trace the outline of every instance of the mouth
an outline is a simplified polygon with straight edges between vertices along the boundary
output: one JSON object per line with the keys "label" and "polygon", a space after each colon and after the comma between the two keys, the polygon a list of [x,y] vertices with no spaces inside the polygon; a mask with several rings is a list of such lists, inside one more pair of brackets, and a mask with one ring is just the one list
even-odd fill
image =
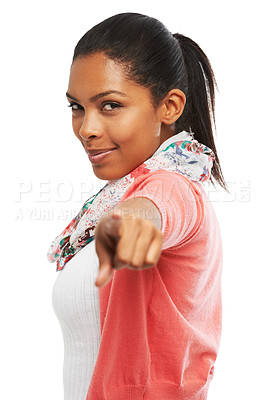
{"label": "mouth", "polygon": [[106,149],[90,150],[86,150],[87,153],[90,161],[91,161],[92,164],[95,164],[100,162],[111,154],[117,149],[115,148],[111,149]]}

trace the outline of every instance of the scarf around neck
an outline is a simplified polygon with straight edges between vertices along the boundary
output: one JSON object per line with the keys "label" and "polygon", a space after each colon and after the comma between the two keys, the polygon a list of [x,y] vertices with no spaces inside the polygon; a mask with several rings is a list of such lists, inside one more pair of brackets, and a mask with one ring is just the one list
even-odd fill
{"label": "scarf around neck", "polygon": [[183,131],[167,139],[157,150],[152,156],[126,175],[118,179],[109,181],[106,184],[98,193],[86,200],[78,214],[72,220],[59,236],[55,238],[51,244],[47,256],[49,261],[52,262],[56,261],[57,271],[61,271],[69,260],[79,251],[94,239],[94,232],[98,222],[102,219],[107,212],[118,205],[127,190],[137,177],[155,171],[162,170],[176,172],[185,176],[190,180],[198,182],[204,182],[210,178],[211,170],[215,156],[214,152],[208,147],[195,140],[193,134]]}

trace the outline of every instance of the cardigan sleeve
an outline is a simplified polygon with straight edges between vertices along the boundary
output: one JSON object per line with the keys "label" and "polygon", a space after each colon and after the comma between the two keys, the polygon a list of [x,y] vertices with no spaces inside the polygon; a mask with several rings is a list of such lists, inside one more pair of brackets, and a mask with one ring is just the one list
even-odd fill
{"label": "cardigan sleeve", "polygon": [[138,197],[144,197],[152,201],[160,211],[162,221],[162,225],[161,229],[164,237],[162,246],[162,250],[175,246],[180,246],[188,241],[197,233],[201,226],[204,214],[204,204],[202,198],[199,184],[191,181],[179,173],[168,171],[157,171],[138,177],[135,181],[129,188],[124,195],[121,201]]}

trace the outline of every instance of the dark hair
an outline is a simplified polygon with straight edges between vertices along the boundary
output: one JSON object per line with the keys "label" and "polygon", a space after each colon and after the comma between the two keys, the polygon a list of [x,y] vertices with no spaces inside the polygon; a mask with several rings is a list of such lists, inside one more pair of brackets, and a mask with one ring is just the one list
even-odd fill
{"label": "dark hair", "polygon": [[[102,52],[111,59],[117,61],[124,70],[127,78],[136,83],[149,88],[153,105],[155,109],[171,89],[178,88],[186,94],[186,104],[182,115],[175,123],[175,134],[184,131],[193,132],[195,139],[212,149],[215,155],[211,173],[221,187],[228,191],[221,169],[214,141],[212,124],[215,128],[215,117],[214,113],[215,103],[215,86],[217,86],[211,65],[206,55],[196,43],[187,37],[180,34],[173,34],[157,19],[138,13],[122,13],[113,16],[99,23],[89,30],[78,42],[74,51],[73,61],[77,58],[98,52]],[[211,176],[210,181],[214,184]]]}

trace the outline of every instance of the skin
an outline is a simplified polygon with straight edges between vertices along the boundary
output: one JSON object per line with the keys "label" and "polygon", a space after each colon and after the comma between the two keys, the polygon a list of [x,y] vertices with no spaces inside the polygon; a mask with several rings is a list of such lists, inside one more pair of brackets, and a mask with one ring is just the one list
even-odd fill
{"label": "skin", "polygon": [[[149,89],[139,85],[127,79],[120,65],[107,57],[102,52],[91,55],[76,59],[71,67],[67,97],[72,107],[72,121],[73,131],[86,151],[97,149],[115,149],[111,154],[100,162],[92,164],[93,171],[99,179],[108,180],[117,179],[126,175],[153,155],[161,144],[175,133],[173,124],[182,114],[185,104],[185,96],[183,92],[177,89],[172,89],[155,110],[152,104]],[[158,262],[161,252],[162,239],[161,226],[161,213],[153,203],[145,198],[136,198],[122,202],[99,222],[95,231],[95,239],[96,251],[99,258],[99,274],[95,283],[97,287],[102,287],[110,281],[113,273],[113,268],[143,269],[152,267]],[[95,99],[95,95],[107,91],[118,91],[124,94],[112,93]],[[140,215],[139,210],[146,211]]]}

